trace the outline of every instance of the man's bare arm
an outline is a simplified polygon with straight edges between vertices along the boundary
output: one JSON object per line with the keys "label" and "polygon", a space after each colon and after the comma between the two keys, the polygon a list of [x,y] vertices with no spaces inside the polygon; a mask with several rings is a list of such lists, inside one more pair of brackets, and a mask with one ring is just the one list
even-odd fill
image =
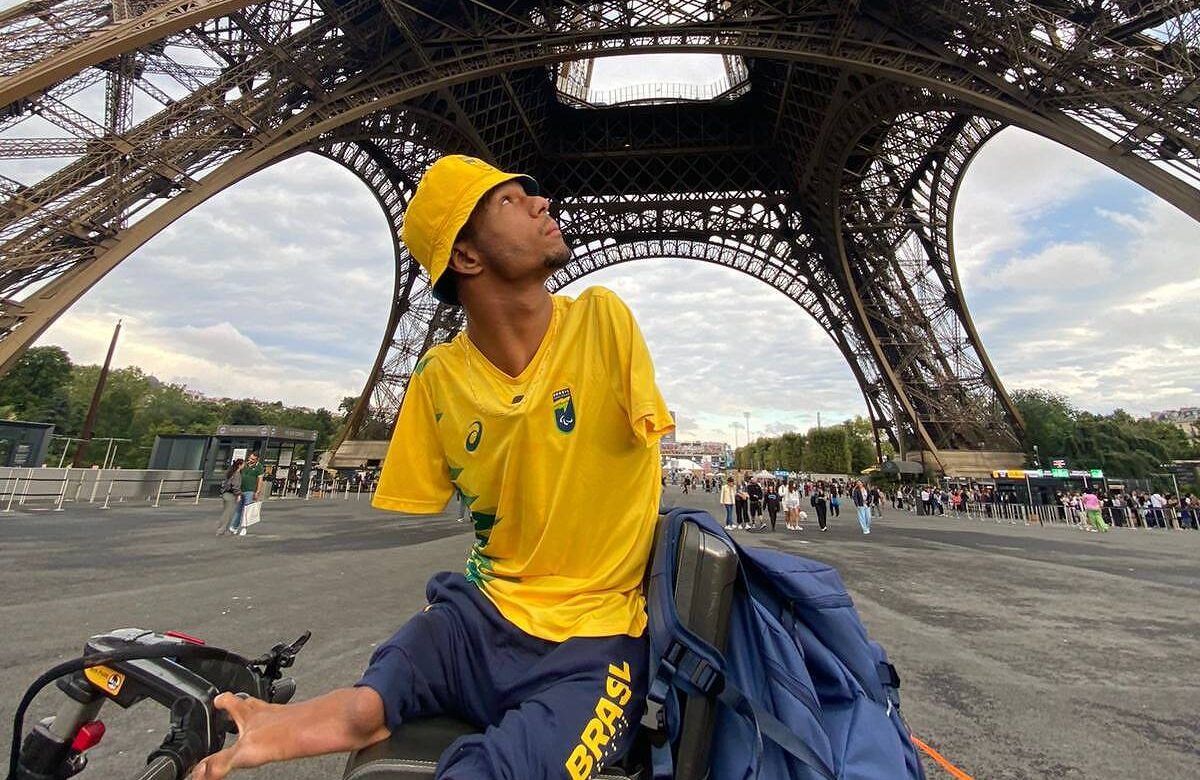
{"label": "man's bare arm", "polygon": [[374,690],[366,687],[336,690],[308,701],[288,705],[269,704],[256,699],[242,699],[227,693],[219,695],[213,704],[234,719],[240,734],[233,745],[205,759],[193,771],[192,780],[220,780],[235,769],[256,767],[269,763],[332,753],[351,752],[386,738],[390,733],[385,724],[383,701]]}

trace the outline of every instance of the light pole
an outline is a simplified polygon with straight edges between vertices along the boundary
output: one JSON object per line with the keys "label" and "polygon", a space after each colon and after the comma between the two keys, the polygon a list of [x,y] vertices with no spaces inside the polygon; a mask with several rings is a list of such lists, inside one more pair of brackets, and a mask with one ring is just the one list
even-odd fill
{"label": "light pole", "polygon": [[748,412],[744,412],[744,416],[746,421],[747,439],[747,444],[749,444],[751,439],[750,432],[749,422],[750,418],[750,412],[746,411]]}

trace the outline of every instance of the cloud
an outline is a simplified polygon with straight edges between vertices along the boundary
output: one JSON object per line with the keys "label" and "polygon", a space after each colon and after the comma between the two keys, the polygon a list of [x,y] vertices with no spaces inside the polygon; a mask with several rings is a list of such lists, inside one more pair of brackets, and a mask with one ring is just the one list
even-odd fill
{"label": "cloud", "polygon": [[1031,255],[1017,255],[995,268],[982,268],[977,285],[982,289],[1015,289],[1026,290],[1040,287],[1060,290],[1065,296],[1081,289],[1111,284],[1114,262],[1100,246],[1081,243],[1054,243]]}
{"label": "cloud", "polygon": [[655,362],[657,379],[669,406],[681,414],[678,438],[732,441],[735,423],[741,442],[745,443],[745,411],[751,411],[750,430],[752,438],[814,426],[819,411],[827,422],[864,413],[861,396],[849,368],[829,337],[799,306],[763,283],[737,271],[695,261],[665,259],[636,261],[595,272],[565,288],[564,293],[574,295],[593,285],[606,286],[621,295],[637,318]]}
{"label": "cloud", "polygon": [[361,393],[387,321],[394,275],[394,263],[388,225],[373,195],[353,176],[330,161],[313,155],[287,160],[218,195],[172,225],[124,261],[43,334],[38,343],[62,344],[76,362],[102,362],[114,322],[123,316],[125,322],[114,365],[137,365],[163,379],[219,396],[249,396],[311,406],[336,407],[343,396]]}
{"label": "cloud", "polygon": [[[322,157],[300,156],[274,166],[201,205],[143,247],[88,293],[39,340],[64,345],[77,362],[100,362],[116,318],[126,317],[116,361],[216,395],[249,395],[326,408],[359,391],[374,358],[389,312],[394,270],[389,227],[372,195],[352,175]],[[960,275],[971,313],[1000,376],[1009,387],[1042,387],[1064,393],[1080,406],[1098,412],[1121,406],[1135,412],[1192,404],[1200,393],[1200,363],[1195,336],[1200,330],[1200,229],[1194,221],[1095,162],[1023,131],[1006,129],[977,154],[959,194],[954,222]],[[668,404],[680,414],[680,438],[745,442],[747,410],[752,437],[828,424],[865,412],[862,396],[845,361],[824,332],[800,308],[773,289],[738,272],[692,261],[639,260],[592,274],[566,290],[574,294],[595,283],[613,288],[630,304],[645,333]],[[606,89],[643,81],[646,71],[670,80],[706,84],[722,74],[702,57],[673,71],[666,56],[650,60],[601,59],[596,66]],[[22,181],[34,181],[59,160],[18,162]],[[51,133],[31,120],[22,130],[39,136]]]}

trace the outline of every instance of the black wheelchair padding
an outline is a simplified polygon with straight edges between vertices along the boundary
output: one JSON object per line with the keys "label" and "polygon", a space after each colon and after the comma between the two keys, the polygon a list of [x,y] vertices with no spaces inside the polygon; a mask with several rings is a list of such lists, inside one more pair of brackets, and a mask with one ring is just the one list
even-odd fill
{"label": "black wheelchair padding", "polygon": [[[737,554],[724,540],[709,534],[692,524],[685,524],[680,538],[674,594],[680,618],[690,630],[723,652],[726,641],[730,610],[737,573]],[[404,723],[386,739],[349,755],[342,780],[428,780],[434,776],[439,757],[459,737],[481,731],[468,724],[448,717],[430,717]],[[717,714],[715,697],[689,697],[684,703],[674,775],[681,780],[703,780],[708,777],[709,749]],[[606,767],[595,780],[622,780],[649,777],[648,741],[642,733],[624,763],[626,768]],[[667,524],[660,518],[656,539],[657,545]]]}

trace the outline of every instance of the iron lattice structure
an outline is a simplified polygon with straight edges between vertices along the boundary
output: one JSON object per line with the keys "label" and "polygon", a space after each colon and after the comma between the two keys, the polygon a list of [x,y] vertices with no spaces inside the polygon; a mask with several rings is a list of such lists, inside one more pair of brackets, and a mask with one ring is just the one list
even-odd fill
{"label": "iron lattice structure", "polygon": [[[224,189],[290,155],[317,152],[349,168],[375,193],[398,237],[404,208],[424,167],[443,152],[467,152],[538,177],[555,197],[564,234],[577,248],[575,261],[550,281],[555,289],[596,269],[644,257],[696,259],[742,271],[785,293],[818,321],[847,360],[863,391],[871,420],[900,450],[1016,449],[1024,426],[989,361],[966,308],[955,266],[951,219],[958,187],[973,155],[1000,127],[1017,125],[1090,156],[1200,219],[1200,2],[1180,0],[453,0],[30,0],[0,13],[0,159],[37,159],[59,167],[30,179],[0,177],[0,367],[5,367],[60,314],[125,257],[183,214]],[[461,314],[434,302],[423,274],[397,239],[394,301],[381,348],[348,429],[354,437],[372,411],[386,415],[397,409],[414,359],[461,328]],[[589,89],[594,57],[666,51],[724,54],[725,79],[673,101],[647,88],[605,97]]]}

